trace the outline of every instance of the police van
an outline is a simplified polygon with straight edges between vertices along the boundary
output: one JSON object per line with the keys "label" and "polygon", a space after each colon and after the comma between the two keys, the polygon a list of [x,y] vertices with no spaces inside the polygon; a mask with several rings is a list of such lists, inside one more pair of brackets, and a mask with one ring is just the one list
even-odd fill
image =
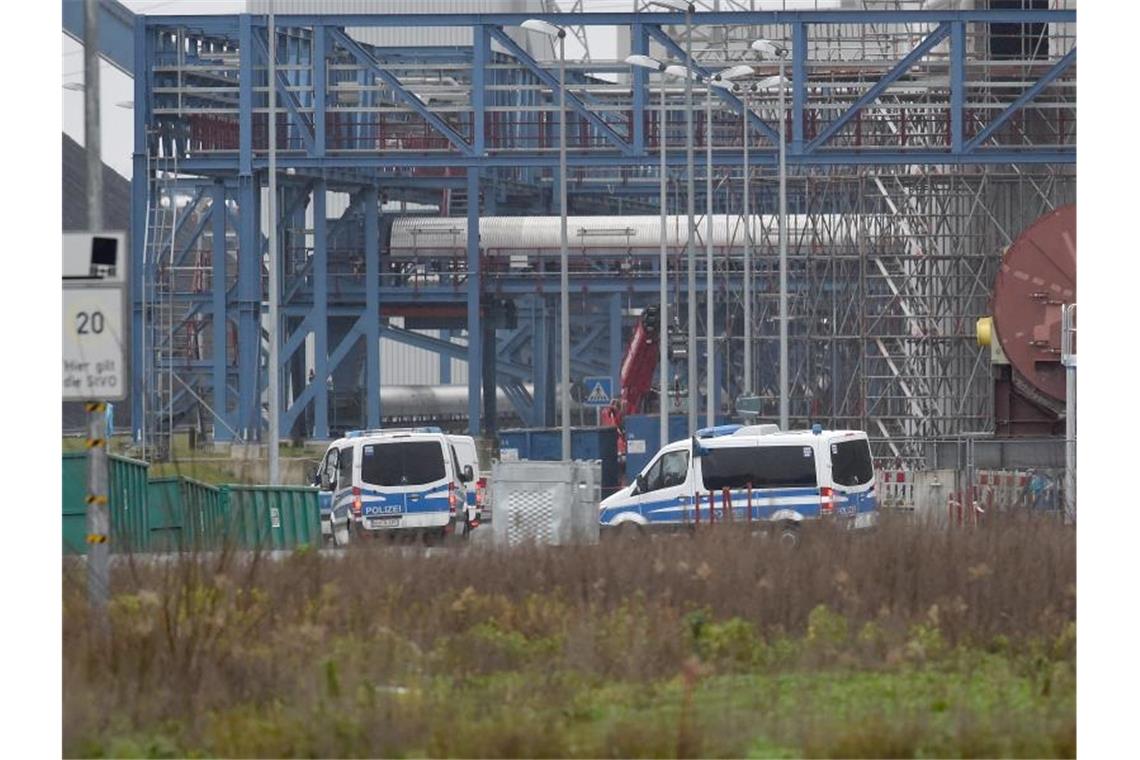
{"label": "police van", "polygon": [[870,528],[877,522],[877,504],[872,458],[866,433],[847,430],[824,431],[818,424],[810,430],[780,432],[775,425],[726,425],[699,430],[693,438],[668,444],[657,454],[630,485],[599,504],[601,526],[666,526],[689,525],[730,520],[759,522],[778,529],[782,541],[796,544],[803,521],[828,520],[853,528]]}
{"label": "police van", "polygon": [[465,436],[450,436],[437,427],[351,431],[330,445],[317,471],[318,486],[329,517],[322,527],[336,544],[347,542],[347,530],[362,536],[409,532],[440,536],[455,532],[465,533],[478,522],[477,509],[468,503],[467,492],[475,472],[470,462],[462,464],[456,449],[467,450]]}

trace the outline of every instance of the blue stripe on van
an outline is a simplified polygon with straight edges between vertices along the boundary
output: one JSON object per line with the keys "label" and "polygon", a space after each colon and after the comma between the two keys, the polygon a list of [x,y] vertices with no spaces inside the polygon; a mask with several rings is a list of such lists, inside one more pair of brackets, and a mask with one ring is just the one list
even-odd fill
{"label": "blue stripe on van", "polygon": [[[365,488],[361,490],[362,506],[373,504],[381,504],[397,502],[404,504],[403,514],[410,514],[440,512],[448,512],[450,508],[447,483],[442,485],[420,490],[410,490],[394,493]],[[418,496],[418,500],[411,498]]]}
{"label": "blue stripe on van", "polygon": [[[806,518],[820,518],[820,489],[816,487],[752,490],[752,520],[768,520],[779,510],[793,510]],[[608,524],[621,513],[635,512],[652,524],[681,524],[694,522],[697,517],[690,497],[673,497],[634,505],[614,506],[601,511],[599,519],[602,524]],[[857,512],[869,512],[877,510],[877,500],[873,489],[864,492],[850,493],[842,492],[837,495],[847,500],[838,505],[838,513],[853,515]],[[733,520],[748,521],[748,490],[730,490],[729,507]],[[725,517],[722,492],[712,492],[716,521],[723,521]],[[707,522],[709,518],[709,492],[701,492],[700,497],[700,522]],[[779,504],[765,504],[770,499],[781,500]]]}

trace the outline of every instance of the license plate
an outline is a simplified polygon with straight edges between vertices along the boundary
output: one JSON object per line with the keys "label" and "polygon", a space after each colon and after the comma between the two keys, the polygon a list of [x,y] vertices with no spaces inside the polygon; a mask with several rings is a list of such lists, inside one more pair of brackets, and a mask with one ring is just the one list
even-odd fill
{"label": "license plate", "polygon": [[392,518],[372,518],[367,521],[367,524],[370,529],[380,529],[397,527],[400,522],[400,517],[394,517]]}
{"label": "license plate", "polygon": [[856,514],[854,521],[853,529],[863,529],[873,527],[876,523],[877,514],[873,512],[864,512]]}

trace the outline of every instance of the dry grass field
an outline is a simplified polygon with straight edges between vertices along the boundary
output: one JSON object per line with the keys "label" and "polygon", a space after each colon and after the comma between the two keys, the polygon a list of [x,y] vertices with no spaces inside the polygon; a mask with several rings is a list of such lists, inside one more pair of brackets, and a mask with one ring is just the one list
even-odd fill
{"label": "dry grass field", "polygon": [[1076,750],[1076,594],[1075,529],[1046,520],[1007,516],[975,529],[940,530],[891,521],[868,535],[815,532],[797,550],[784,549],[733,527],[590,546],[493,552],[474,546],[430,553],[354,544],[343,557],[301,550],[283,561],[226,553],[154,565],[119,565],[115,571],[110,636],[101,637],[87,618],[82,570],[65,566],[63,651],[64,749],[66,756],[705,757],[1073,757]]}

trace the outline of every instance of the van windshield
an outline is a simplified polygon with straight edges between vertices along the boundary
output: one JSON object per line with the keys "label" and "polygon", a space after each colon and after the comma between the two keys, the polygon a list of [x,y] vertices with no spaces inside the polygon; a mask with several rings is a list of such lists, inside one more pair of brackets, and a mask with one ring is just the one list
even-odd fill
{"label": "van windshield", "polygon": [[762,489],[769,488],[812,487],[817,485],[814,451],[811,446],[787,445],[785,446],[737,447],[712,448],[701,460],[702,476],[705,490],[752,488]]}
{"label": "van windshield", "polygon": [[868,442],[864,439],[855,439],[830,444],[833,482],[838,485],[853,486],[869,483],[873,477],[873,467]]}
{"label": "van windshield", "polygon": [[407,485],[423,485],[444,479],[446,476],[442,445],[437,441],[407,441],[376,444],[367,444],[362,447],[361,472],[362,482],[372,485],[389,487]]}

